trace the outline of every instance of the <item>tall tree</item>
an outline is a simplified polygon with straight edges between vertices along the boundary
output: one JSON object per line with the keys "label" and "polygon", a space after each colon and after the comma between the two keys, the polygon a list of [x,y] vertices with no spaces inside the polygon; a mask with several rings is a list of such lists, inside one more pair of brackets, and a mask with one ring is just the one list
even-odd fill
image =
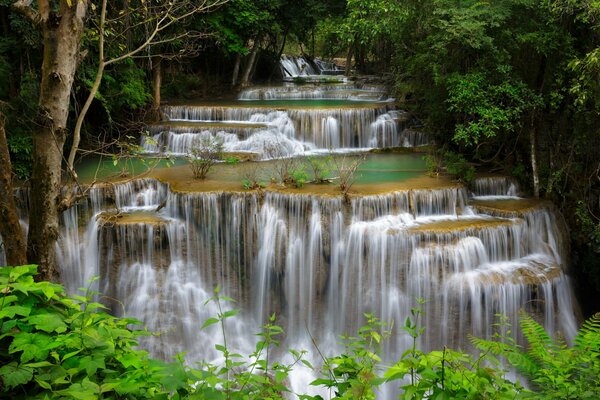
{"label": "tall tree", "polygon": [[[185,0],[154,4],[142,1],[140,10],[145,12],[137,20],[130,22],[123,31],[111,31],[121,40],[140,29],[145,33],[139,41],[132,37],[133,48],[122,48],[120,54],[107,59],[104,54],[104,39],[107,8],[107,0],[101,3],[99,62],[95,80],[76,126],[76,134],[69,159],[65,160],[64,147],[69,133],[68,121],[70,108],[70,99],[76,71],[83,56],[81,50],[89,2],[82,0],[38,0],[34,7],[31,0],[19,0],[12,5],[12,9],[26,17],[41,33],[43,40],[43,58],[41,68],[41,83],[34,124],[32,130],[33,143],[30,200],[30,224],[27,241],[27,262],[39,264],[41,277],[50,280],[57,278],[58,269],[55,256],[55,246],[59,233],[59,217],[62,210],[73,205],[77,198],[71,190],[62,190],[62,166],[65,161],[69,171],[73,173],[73,161],[77,150],[82,122],[90,103],[97,93],[106,66],[132,57],[151,46],[186,37],[188,33],[175,33],[167,38],[158,36],[161,32],[190,16],[218,4],[222,4],[225,0],[205,1],[195,3]],[[128,13],[115,12],[114,20],[120,24],[127,19]],[[126,2],[130,7],[132,2]]]}
{"label": "tall tree", "polygon": [[0,237],[4,238],[3,245],[8,265],[21,265],[26,264],[26,244],[22,234],[13,194],[12,175],[12,171],[5,130],[5,117],[0,110]]}
{"label": "tall tree", "polygon": [[55,0],[38,0],[37,7],[33,7],[30,0],[20,0],[13,4],[13,9],[25,16],[41,31],[43,38],[43,56],[39,99],[33,135],[33,148],[30,202],[30,221],[35,222],[30,224],[27,245],[27,258],[29,262],[39,264],[41,273],[46,280],[54,278],[57,270],[54,246],[59,234],[59,207],[61,192],[61,174],[63,158],[63,149],[68,133],[67,123],[69,114],[70,96],[75,74],[80,58],[80,47],[88,5],[87,1]]}

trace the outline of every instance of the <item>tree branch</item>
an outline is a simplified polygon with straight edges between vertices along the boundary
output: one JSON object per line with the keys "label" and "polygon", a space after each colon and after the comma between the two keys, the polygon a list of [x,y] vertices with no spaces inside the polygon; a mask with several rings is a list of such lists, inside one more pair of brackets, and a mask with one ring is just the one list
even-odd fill
{"label": "tree branch", "polygon": [[17,0],[11,7],[13,11],[25,17],[36,26],[38,26],[40,22],[40,15],[35,9],[31,7],[32,0]]}

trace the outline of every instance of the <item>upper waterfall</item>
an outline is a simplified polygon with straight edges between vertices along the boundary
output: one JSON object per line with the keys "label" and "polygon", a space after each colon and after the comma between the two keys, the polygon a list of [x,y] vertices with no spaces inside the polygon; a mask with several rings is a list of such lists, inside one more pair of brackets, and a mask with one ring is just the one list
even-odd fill
{"label": "upper waterfall", "polygon": [[280,61],[280,67],[284,78],[303,77],[318,75],[339,75],[344,73],[344,70],[335,65],[334,63],[319,59],[310,60],[305,57],[299,57],[283,55]]}

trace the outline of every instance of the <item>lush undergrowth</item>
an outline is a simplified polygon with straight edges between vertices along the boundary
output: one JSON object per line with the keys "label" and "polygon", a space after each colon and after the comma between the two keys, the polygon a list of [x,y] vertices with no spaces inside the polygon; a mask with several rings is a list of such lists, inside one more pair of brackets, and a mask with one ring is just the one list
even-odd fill
{"label": "lush undergrowth", "polygon": [[[405,399],[433,399],[596,398],[600,398],[600,315],[584,323],[572,347],[551,339],[541,327],[525,314],[522,318],[522,328],[530,345],[525,350],[503,336],[491,341],[472,339],[482,353],[476,358],[462,352],[446,349],[424,353],[417,348],[417,339],[424,329],[419,326],[420,311],[415,309],[402,327],[415,341],[394,365],[385,365],[378,354],[380,345],[390,333],[386,325],[370,315],[366,315],[366,325],[353,337],[340,338],[346,346],[343,354],[323,359],[322,366],[314,367],[304,358],[305,352],[289,350],[293,357],[289,364],[282,364],[269,358],[283,331],[272,317],[259,334],[255,352],[245,357],[230,352],[227,346],[224,321],[235,316],[237,311],[224,311],[223,303],[232,301],[217,291],[212,299],[221,311],[213,318],[208,319],[200,329],[213,325],[221,326],[223,337],[215,346],[223,355],[223,365],[204,363],[188,366],[181,355],[171,362],[151,359],[145,351],[136,349],[139,337],[152,334],[139,328],[140,322],[126,318],[116,318],[106,313],[103,306],[91,300],[91,295],[68,297],[62,286],[47,282],[35,282],[36,266],[0,267],[0,397],[16,399],[162,399],[276,399],[297,397],[304,400],[318,400],[322,397],[290,392],[288,378],[294,367],[301,363],[315,371],[319,377],[310,385],[320,387],[334,399],[374,399],[378,387],[386,382],[399,388],[399,397]],[[532,389],[527,390],[505,378],[505,370],[492,354],[503,356],[529,379]]]}

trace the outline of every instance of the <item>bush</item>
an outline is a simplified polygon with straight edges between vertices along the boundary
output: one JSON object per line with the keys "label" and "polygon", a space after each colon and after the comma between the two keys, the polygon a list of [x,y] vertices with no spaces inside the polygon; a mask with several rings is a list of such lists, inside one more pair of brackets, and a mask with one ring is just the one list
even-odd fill
{"label": "bush", "polygon": [[132,349],[138,344],[137,339],[150,333],[130,327],[140,325],[139,321],[126,318],[120,319],[107,314],[102,305],[91,301],[91,292],[84,296],[67,297],[62,286],[47,282],[33,282],[38,268],[31,266],[10,267],[0,268],[0,365],[0,397],[17,399],[34,398],[73,398],[80,399],[113,398],[131,398],[136,399],[164,397],[185,387],[187,382],[180,378],[183,367],[180,362],[169,364],[148,358],[146,351]]}
{"label": "bush", "polygon": [[188,157],[188,162],[192,171],[193,177],[201,180],[205,179],[213,165],[223,158],[223,144],[221,140],[210,137],[206,137],[198,140],[195,140],[191,152],[191,156]]}

